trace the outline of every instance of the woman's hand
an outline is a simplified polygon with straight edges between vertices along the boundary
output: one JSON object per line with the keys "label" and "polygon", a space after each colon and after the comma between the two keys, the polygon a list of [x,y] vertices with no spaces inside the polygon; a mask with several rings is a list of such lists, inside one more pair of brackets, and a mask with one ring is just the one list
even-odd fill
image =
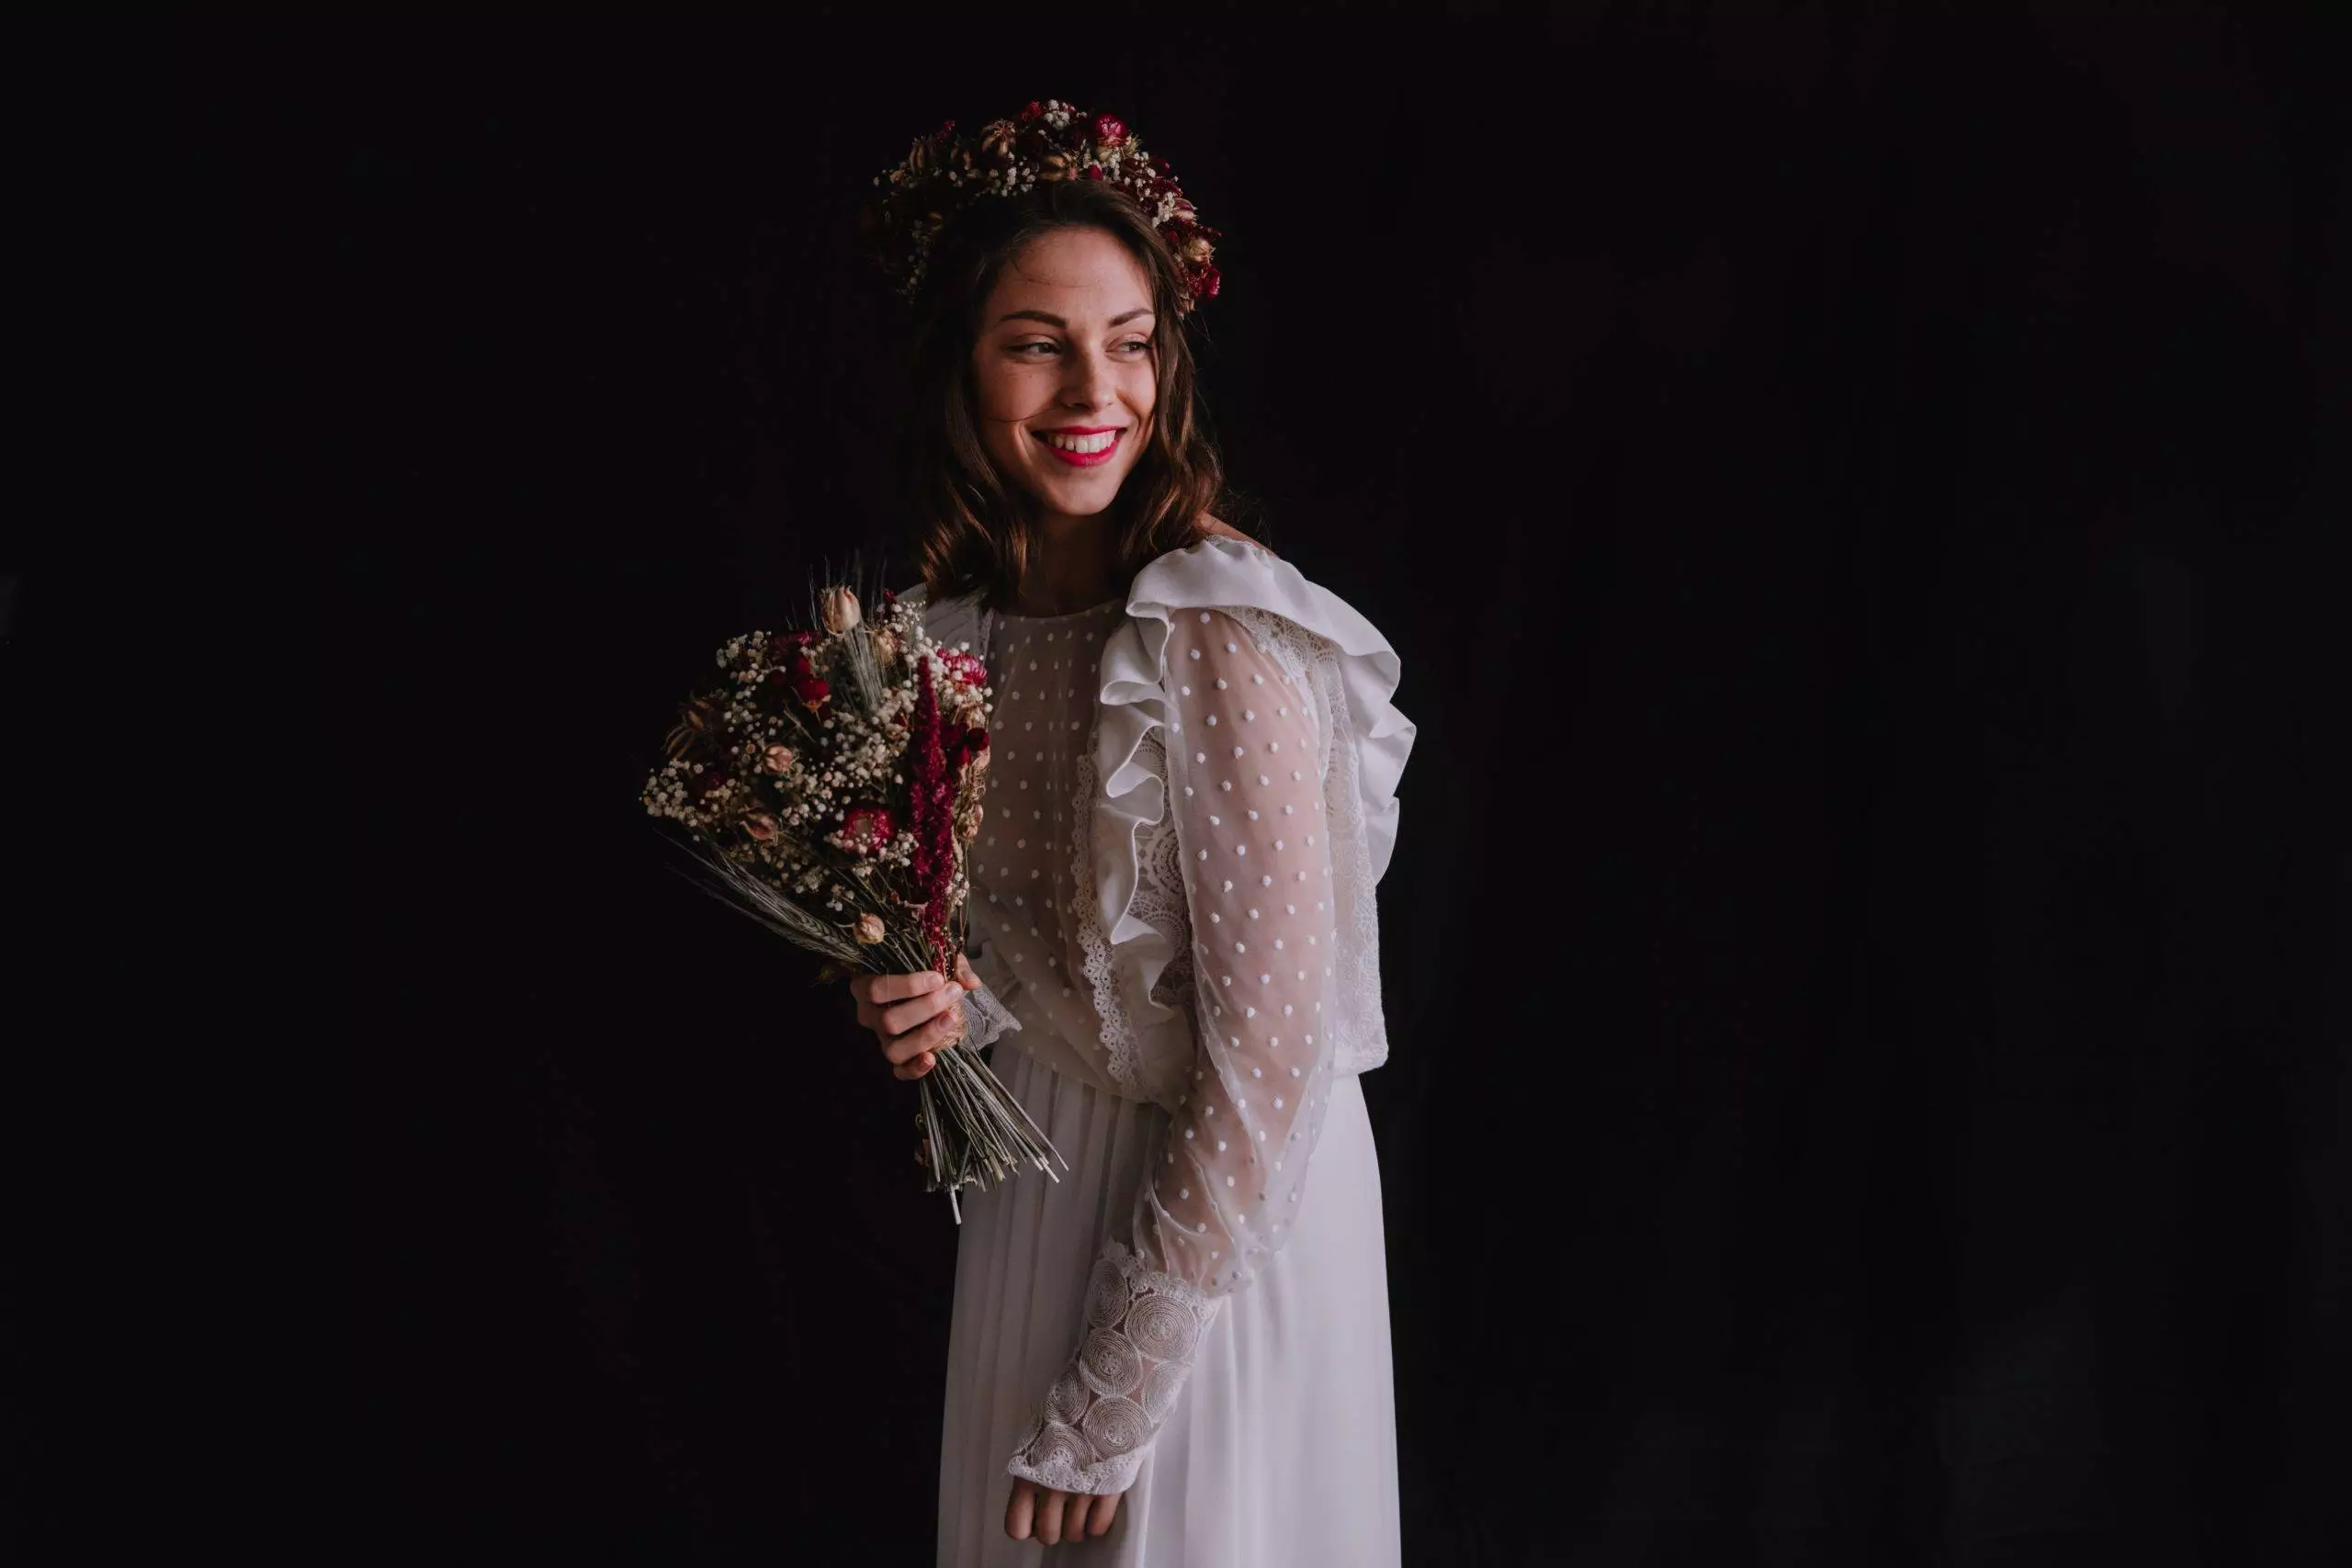
{"label": "woman's hand", "polygon": [[1009,1537],[1015,1540],[1035,1539],[1046,1546],[1085,1535],[1099,1537],[1109,1531],[1124,1494],[1099,1495],[1068,1494],[1043,1488],[1027,1479],[1014,1479],[1004,1524]]}
{"label": "woman's hand", "polygon": [[978,988],[979,983],[960,953],[956,960],[956,980],[951,984],[934,970],[894,975],[862,975],[850,980],[860,1026],[874,1030],[895,1077],[904,1079],[919,1078],[935,1066],[935,1054],[963,1034],[964,1023],[961,1009],[956,1005],[964,992]]}

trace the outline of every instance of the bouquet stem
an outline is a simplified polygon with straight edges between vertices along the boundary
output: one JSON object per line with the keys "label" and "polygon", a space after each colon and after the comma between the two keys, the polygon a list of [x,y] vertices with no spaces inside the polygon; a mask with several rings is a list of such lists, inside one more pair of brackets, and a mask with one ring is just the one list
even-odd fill
{"label": "bouquet stem", "polygon": [[1068,1163],[1026,1111],[978,1057],[978,1049],[958,1043],[935,1053],[935,1070],[918,1080],[920,1101],[918,1120],[929,1150],[927,1190],[945,1190],[957,1224],[962,1222],[956,1190],[967,1185],[984,1192],[1030,1165],[1059,1181],[1052,1162]]}

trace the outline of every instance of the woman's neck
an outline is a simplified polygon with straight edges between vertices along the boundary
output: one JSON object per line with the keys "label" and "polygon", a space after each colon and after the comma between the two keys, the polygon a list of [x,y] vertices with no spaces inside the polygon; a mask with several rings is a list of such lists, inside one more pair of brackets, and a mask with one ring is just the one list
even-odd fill
{"label": "woman's neck", "polygon": [[1122,588],[1115,527],[1109,513],[1080,517],[1049,513],[1038,519],[1042,546],[1028,564],[1014,606],[1015,613],[1043,616],[1066,615],[1087,609],[1117,596]]}

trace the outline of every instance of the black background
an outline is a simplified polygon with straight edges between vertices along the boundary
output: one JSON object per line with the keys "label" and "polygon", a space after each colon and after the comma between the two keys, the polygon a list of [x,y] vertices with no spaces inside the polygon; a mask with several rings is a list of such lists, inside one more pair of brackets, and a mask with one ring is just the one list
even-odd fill
{"label": "black background", "polygon": [[[38,256],[82,303],[25,306],[56,358],[45,426],[89,461],[17,546],[10,690],[64,705],[119,602],[175,605],[204,693],[187,710],[225,773],[204,849],[295,874],[237,873],[199,924],[225,953],[153,1004],[175,1026],[94,1068],[130,1102],[167,1056],[217,1096],[192,1158],[133,1142],[26,1188],[62,1263],[21,1276],[9,1527],[26,1562],[140,1513],[146,1489],[198,1464],[219,1542],[293,1541],[308,1562],[497,1551],[511,1561],[928,1562],[955,1230],[911,1172],[911,1103],[790,952],[672,879],[634,797],[676,698],[723,637],[799,606],[812,570],[856,552],[911,581],[889,502],[896,320],[849,243],[855,202],[913,133],[1052,95],[1126,118],[1227,236],[1202,353],[1211,413],[1267,539],[1392,638],[1419,734],[1381,911],[1392,1060],[1366,1078],[1386,1201],[1408,1563],[2316,1563],[2345,1529],[2348,1163],[2344,521],[2352,514],[2352,181],[2340,118],[2345,29],[2330,8],[1680,6],[932,14],[878,4],[750,19],[55,20],[19,33]],[[122,1254],[144,1287],[100,1296],[79,1266]],[[175,1402],[127,1367],[142,1352],[205,1390]],[[68,1319],[103,1326],[105,1349],[64,1349]]]}

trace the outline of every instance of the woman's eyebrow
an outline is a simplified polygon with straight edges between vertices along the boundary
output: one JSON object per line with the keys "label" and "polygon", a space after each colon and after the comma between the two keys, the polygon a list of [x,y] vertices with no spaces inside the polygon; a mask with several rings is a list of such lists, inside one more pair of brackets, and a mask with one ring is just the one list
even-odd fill
{"label": "woman's eyebrow", "polygon": [[[1000,319],[1000,323],[1018,320],[1032,320],[1067,330],[1068,323],[1063,318],[1036,309],[1009,311]],[[1138,307],[1113,318],[1107,324],[1114,327],[1140,316],[1153,314],[1148,307]]]}

